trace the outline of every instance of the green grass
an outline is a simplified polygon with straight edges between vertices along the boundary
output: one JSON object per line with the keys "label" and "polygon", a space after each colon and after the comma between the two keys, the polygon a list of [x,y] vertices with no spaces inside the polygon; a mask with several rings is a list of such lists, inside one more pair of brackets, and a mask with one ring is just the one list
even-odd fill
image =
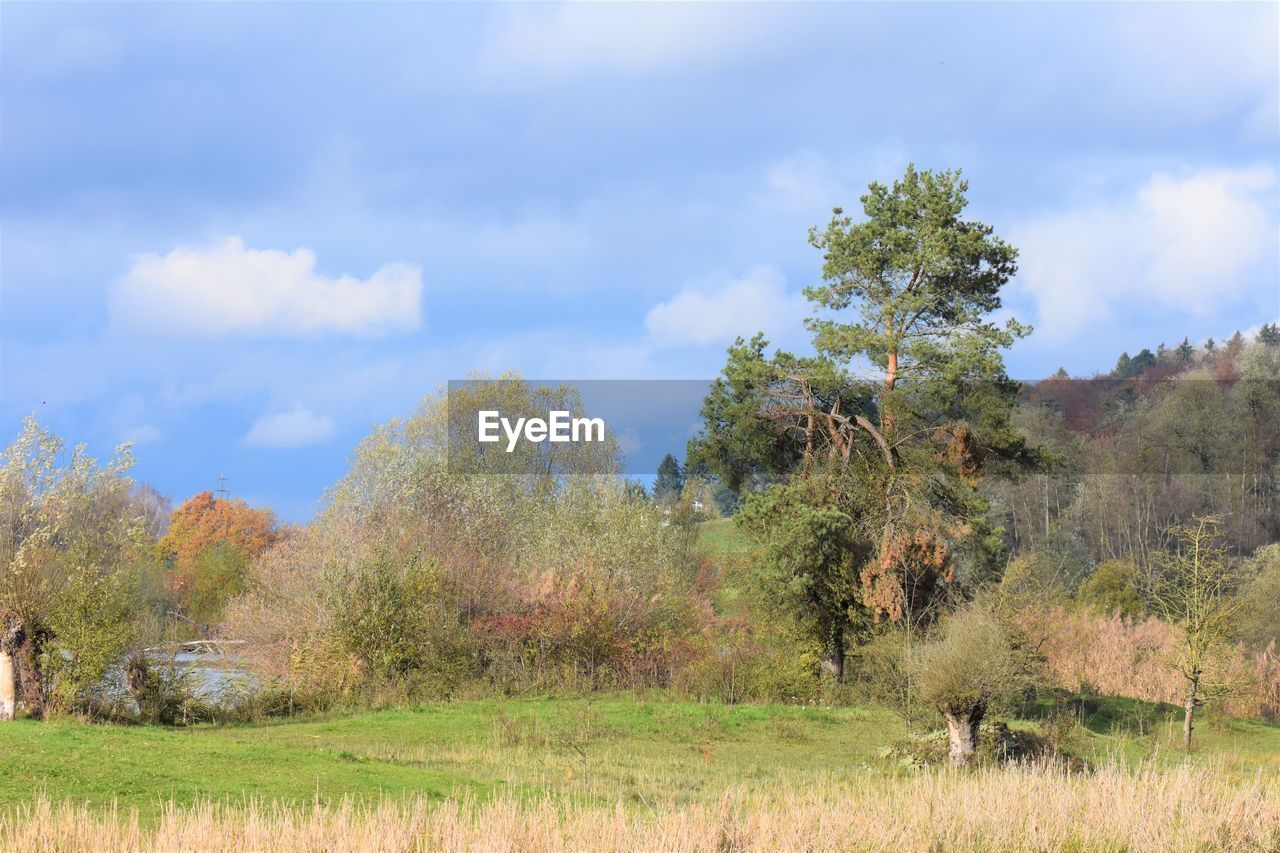
{"label": "green grass", "polygon": [[733,518],[725,518],[698,524],[697,546],[702,558],[716,563],[721,574],[719,585],[713,595],[714,604],[718,612],[724,615],[740,617],[750,617],[750,609],[745,601],[737,573],[743,568],[750,547]]}
{"label": "green grass", "polygon": [[[0,724],[0,810],[27,802],[40,794],[101,808],[115,802],[154,816],[162,799],[187,804],[199,800],[279,799],[299,803],[412,795],[487,798],[501,793],[536,799],[548,794],[608,804],[620,797],[642,808],[707,800],[732,785],[775,782],[815,784],[879,762],[878,750],[904,735],[901,721],[884,709],[706,705],[634,695],[613,695],[596,699],[479,700],[429,704],[414,708],[241,726],[178,729],[92,725],[69,720]],[[1084,752],[1096,758],[1184,760],[1186,756],[1173,746],[1180,732],[1169,709],[1142,709],[1143,726],[1127,730],[1120,722],[1130,708],[1124,700],[1107,701],[1109,724],[1081,727],[1077,737]],[[1261,767],[1280,774],[1280,726],[1232,721],[1202,724],[1195,761],[1212,760],[1251,774]]]}
{"label": "green grass", "polygon": [[724,518],[698,524],[698,544],[704,555],[713,559],[733,558],[745,552],[748,546],[733,518]]}

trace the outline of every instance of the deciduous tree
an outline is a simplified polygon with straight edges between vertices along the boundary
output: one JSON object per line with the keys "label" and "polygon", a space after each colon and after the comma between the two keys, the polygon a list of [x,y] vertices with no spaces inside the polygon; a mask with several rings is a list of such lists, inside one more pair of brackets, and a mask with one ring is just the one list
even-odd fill
{"label": "deciduous tree", "polygon": [[1194,712],[1223,685],[1212,683],[1212,653],[1234,635],[1241,600],[1237,595],[1240,576],[1238,566],[1222,543],[1221,520],[1215,517],[1200,517],[1187,524],[1176,526],[1170,530],[1176,544],[1175,550],[1160,556],[1146,578],[1146,592],[1156,611],[1182,631],[1182,640],[1175,663],[1187,683],[1184,705],[1184,748],[1191,750]]}

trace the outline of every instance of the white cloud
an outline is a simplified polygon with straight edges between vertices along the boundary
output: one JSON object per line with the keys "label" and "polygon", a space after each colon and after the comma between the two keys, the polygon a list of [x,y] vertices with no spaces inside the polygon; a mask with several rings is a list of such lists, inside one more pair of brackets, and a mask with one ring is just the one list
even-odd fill
{"label": "white cloud", "polygon": [[797,330],[806,312],[806,302],[802,294],[789,292],[784,277],[773,267],[761,266],[750,270],[743,276],[732,280],[687,287],[669,301],[654,306],[645,318],[646,328],[659,345],[668,346],[725,344],[740,336],[749,337],[759,331],[783,334]]}
{"label": "white cloud", "polygon": [[155,442],[162,438],[162,434],[159,429],[150,424],[142,424],[126,430],[123,441],[132,443],[137,446]]}
{"label": "white cloud", "polygon": [[1182,176],[1156,175],[1130,197],[1107,205],[1086,206],[1035,221],[1013,230],[1010,241],[1021,249],[1019,285],[1034,297],[1038,308],[1037,332],[1061,340],[1092,322],[1112,318],[1118,311],[1160,309],[1200,317],[1211,317],[1218,308],[1250,293],[1257,285],[1259,264],[1275,258],[1280,245],[1274,202],[1276,173],[1269,165],[1245,169],[1208,169]]}
{"label": "white cloud", "polygon": [[483,73],[507,77],[532,72],[556,76],[588,71],[608,71],[630,74],[670,72],[692,65],[715,65],[730,57],[756,54],[768,44],[776,45],[782,20],[765,6],[736,6],[730,10],[711,4],[609,4],[567,3],[560,4],[502,7],[482,49],[479,66]]}
{"label": "white cloud", "polygon": [[165,255],[147,254],[135,256],[133,266],[111,293],[110,312],[113,325],[127,330],[213,338],[231,334],[299,336],[333,333],[368,337],[420,328],[422,289],[420,269],[401,263],[383,265],[364,281],[350,276],[331,278],[316,273],[316,255],[303,247],[292,251],[247,249],[241,239],[233,236],[209,248],[179,247]]}
{"label": "white cloud", "polygon": [[242,441],[246,445],[278,448],[303,446],[326,441],[334,435],[334,424],[329,417],[316,414],[303,407],[297,407],[290,411],[264,415],[255,422]]}

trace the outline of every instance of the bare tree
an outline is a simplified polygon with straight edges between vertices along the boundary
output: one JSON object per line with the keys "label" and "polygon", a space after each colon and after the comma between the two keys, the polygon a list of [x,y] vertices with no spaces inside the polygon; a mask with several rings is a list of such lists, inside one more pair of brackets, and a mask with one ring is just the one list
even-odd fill
{"label": "bare tree", "polygon": [[1168,621],[1180,628],[1183,636],[1174,664],[1188,682],[1184,703],[1184,748],[1191,750],[1195,709],[1226,689],[1226,685],[1211,682],[1213,654],[1219,646],[1230,641],[1242,600],[1236,595],[1240,579],[1239,567],[1222,543],[1221,520],[1214,516],[1196,517],[1191,523],[1172,527],[1169,532],[1176,543],[1174,550],[1157,556],[1146,576],[1146,593],[1153,607]]}

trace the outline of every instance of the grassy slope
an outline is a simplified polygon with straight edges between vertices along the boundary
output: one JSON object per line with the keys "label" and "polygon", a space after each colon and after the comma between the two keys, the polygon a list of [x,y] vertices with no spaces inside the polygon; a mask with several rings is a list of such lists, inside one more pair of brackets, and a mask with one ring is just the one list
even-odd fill
{"label": "grassy slope", "polygon": [[[298,802],[415,793],[430,797],[511,794],[538,799],[545,792],[605,803],[620,797],[641,806],[710,801],[730,785],[776,782],[817,783],[878,761],[877,750],[903,734],[900,721],[879,709],[704,705],[617,695],[591,700],[491,700],[430,704],[418,708],[226,728],[199,727],[183,730],[88,725],[72,721],[18,722],[0,727],[0,809],[28,802],[37,794],[100,806],[115,801],[153,814],[162,798],[188,803],[204,798],[238,801],[248,797]],[[1280,726],[1231,723],[1203,726],[1197,760],[1210,760],[1250,773],[1260,766],[1280,776]],[[1177,727],[1161,719],[1143,739],[1113,732],[1119,705],[1100,728],[1083,736],[1085,751],[1100,758],[1113,754],[1132,761],[1155,752],[1171,762],[1183,760],[1182,753],[1166,745],[1176,741]]]}

